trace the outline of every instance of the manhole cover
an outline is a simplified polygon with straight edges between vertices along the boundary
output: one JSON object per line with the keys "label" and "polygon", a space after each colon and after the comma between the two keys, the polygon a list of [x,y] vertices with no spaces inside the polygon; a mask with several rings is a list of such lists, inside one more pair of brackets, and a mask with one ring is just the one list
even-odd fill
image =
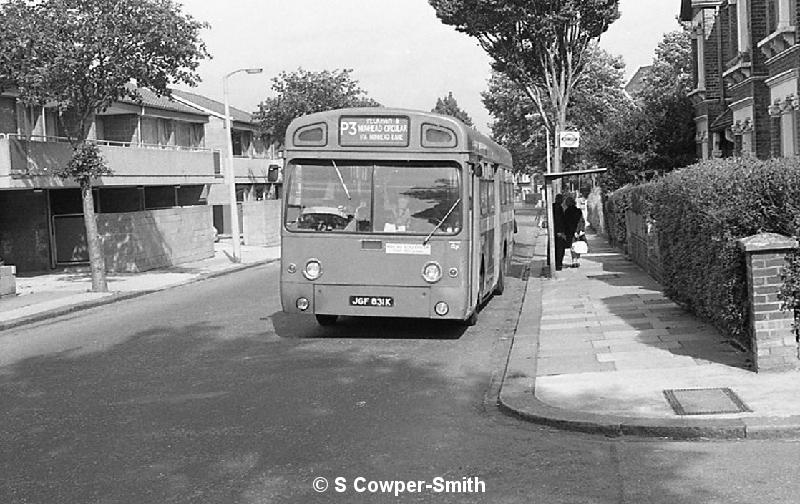
{"label": "manhole cover", "polygon": [[679,415],[701,415],[746,412],[751,411],[737,395],[730,388],[707,388],[705,389],[669,389],[663,391],[664,395],[672,408]]}

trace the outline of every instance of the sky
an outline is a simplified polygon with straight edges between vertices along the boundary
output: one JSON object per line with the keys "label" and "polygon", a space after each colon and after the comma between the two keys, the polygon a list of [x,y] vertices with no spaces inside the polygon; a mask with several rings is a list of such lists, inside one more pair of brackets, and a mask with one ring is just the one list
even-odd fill
{"label": "sky", "polygon": [[[214,0],[179,0],[184,12],[211,25],[200,34],[213,58],[202,62],[198,69],[202,81],[193,91],[223,101],[222,80],[225,74],[241,68],[264,68],[261,74],[236,74],[229,79],[229,101],[232,106],[251,112],[266,98],[272,96],[271,80],[283,71],[292,72],[300,68],[311,71],[353,69],[351,76],[367,94],[385,106],[425,110],[431,110],[438,99],[452,92],[460,107],[468,113],[481,131],[489,133],[490,116],[483,106],[480,93],[486,90],[491,71],[489,58],[473,39],[440,22],[426,0],[237,0],[233,3]],[[626,64],[626,81],[640,67],[651,63],[657,45],[665,33],[679,28],[675,17],[679,10],[680,0],[620,0],[621,16],[600,39],[601,47],[613,54],[622,56]]]}

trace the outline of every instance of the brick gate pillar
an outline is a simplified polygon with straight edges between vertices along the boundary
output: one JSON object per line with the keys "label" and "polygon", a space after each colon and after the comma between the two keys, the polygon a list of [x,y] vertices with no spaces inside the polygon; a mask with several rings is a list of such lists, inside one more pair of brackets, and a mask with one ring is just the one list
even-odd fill
{"label": "brick gate pillar", "polygon": [[793,328],[794,315],[792,310],[781,310],[781,301],[777,298],[783,283],[781,275],[786,262],[786,255],[798,246],[797,240],[773,233],[763,233],[738,240],[740,247],[744,252],[747,270],[750,312],[749,317],[750,323],[751,345],[756,372],[796,369],[800,363],[798,356],[798,342]]}

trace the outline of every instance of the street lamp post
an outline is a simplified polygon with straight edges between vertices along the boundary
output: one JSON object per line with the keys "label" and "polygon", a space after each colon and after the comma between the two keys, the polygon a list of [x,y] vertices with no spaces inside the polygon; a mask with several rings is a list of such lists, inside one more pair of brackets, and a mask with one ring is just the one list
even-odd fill
{"label": "street lamp post", "polygon": [[244,72],[251,74],[261,73],[263,68],[241,68],[227,74],[223,77],[223,92],[224,102],[225,124],[227,132],[227,182],[229,190],[229,199],[231,215],[231,234],[233,246],[233,262],[241,262],[241,249],[239,229],[239,224],[238,207],[236,197],[235,177],[233,161],[232,126],[229,103],[228,90],[228,78],[237,73]]}

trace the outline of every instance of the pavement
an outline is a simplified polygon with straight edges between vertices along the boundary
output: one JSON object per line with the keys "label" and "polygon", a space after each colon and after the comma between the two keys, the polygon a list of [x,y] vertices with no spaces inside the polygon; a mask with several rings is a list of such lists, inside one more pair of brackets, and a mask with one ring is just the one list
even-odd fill
{"label": "pavement", "polygon": [[0,298],[0,331],[4,331],[64,314],[146,294],[279,260],[280,256],[280,246],[267,247],[241,245],[241,261],[233,261],[232,242],[228,238],[215,243],[214,257],[166,268],[136,273],[107,274],[108,292],[102,293],[91,292],[91,278],[88,267],[70,268],[40,274],[18,275],[16,279],[17,296],[5,296]]}
{"label": "pavement", "polygon": [[[589,253],[581,256],[579,268],[570,268],[570,251],[566,252],[563,269],[551,280],[546,262],[547,230],[527,226],[521,239],[534,241],[533,252],[524,302],[510,354],[499,399],[500,408],[521,418],[565,429],[599,433],[613,436],[630,435],[687,439],[704,438],[749,438],[800,437],[800,371],[754,373],[749,355],[731,345],[724,335],[664,296],[661,286],[617,249],[611,248],[602,236],[588,234]],[[740,405],[750,410],[740,412]]]}
{"label": "pavement", "polygon": [[[589,252],[580,258],[580,268],[564,268],[551,280],[546,264],[546,230],[536,227],[531,213],[520,215],[519,241],[533,249],[526,290],[498,401],[503,410],[524,419],[565,429],[617,435],[657,436],[686,439],[800,437],[800,371],[755,374],[747,354],[734,348],[716,329],[698,319],[665,297],[659,284],[600,236],[588,234]],[[108,293],[92,293],[88,269],[75,269],[17,277],[17,295],[0,298],[0,331],[13,332],[13,328],[76,311],[126,299],[278,260],[281,247],[242,246],[241,262],[232,262],[232,244],[225,240],[216,243],[214,257],[169,268],[129,274],[108,274]],[[723,411],[739,405],[727,396],[729,389],[749,411],[733,413],[679,414],[667,398],[669,390],[687,412]],[[565,265],[571,262],[567,251]]]}

